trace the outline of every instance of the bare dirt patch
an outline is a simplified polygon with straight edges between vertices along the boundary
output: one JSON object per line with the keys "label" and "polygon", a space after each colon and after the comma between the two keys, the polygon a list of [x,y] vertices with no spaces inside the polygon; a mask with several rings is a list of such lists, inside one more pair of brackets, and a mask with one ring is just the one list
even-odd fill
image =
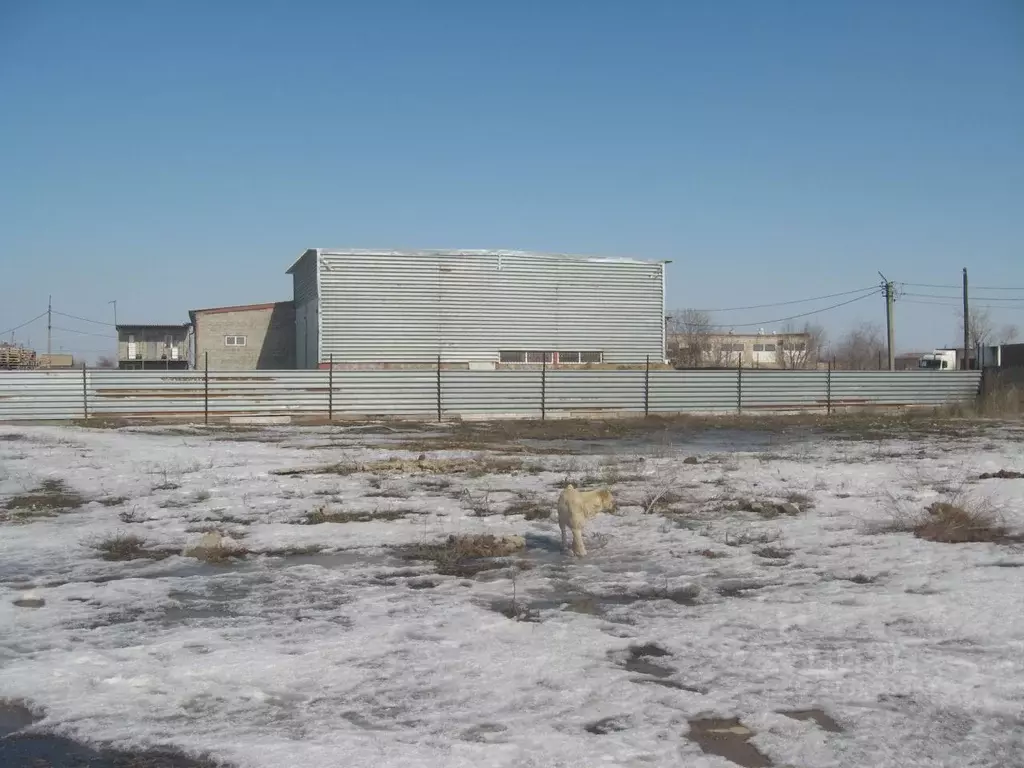
{"label": "bare dirt patch", "polygon": [[44,481],[34,490],[11,497],[5,505],[6,514],[0,515],[0,521],[52,516],[79,508],[86,503],[86,499],[79,493],[70,488],[64,481],[57,479],[49,479]]}
{"label": "bare dirt patch", "polygon": [[1024,473],[1002,469],[992,473],[983,473],[978,476],[978,480],[995,479],[1020,479],[1024,478]]}
{"label": "bare dirt patch", "polygon": [[300,523],[307,525],[316,525],[326,523],[351,523],[381,521],[393,521],[403,519],[413,515],[421,515],[426,513],[421,510],[411,507],[403,507],[387,510],[357,511],[333,510],[325,506],[319,506],[307,514]]}
{"label": "bare dirt patch", "polygon": [[500,537],[489,534],[450,536],[443,543],[422,544],[400,547],[397,552],[406,560],[434,562],[436,572],[443,575],[472,576],[483,571],[502,567],[507,564],[497,559],[507,557],[525,549],[525,542],[521,537],[513,536]]}
{"label": "bare dirt patch", "polygon": [[754,732],[747,728],[736,718],[721,719],[716,718],[690,720],[688,738],[698,744],[704,753],[720,756],[744,768],[771,768],[772,762],[749,742]]}
{"label": "bare dirt patch", "polygon": [[349,475],[358,473],[419,474],[455,475],[459,474],[471,477],[478,477],[490,474],[509,474],[523,469],[523,460],[513,457],[488,455],[474,458],[453,458],[431,459],[421,456],[417,459],[399,458],[392,458],[366,463],[346,462],[318,467],[275,470],[271,474],[283,476],[292,476],[312,474],[326,474]]}
{"label": "bare dirt patch", "polygon": [[161,560],[170,556],[170,552],[151,549],[146,547],[144,539],[131,534],[118,534],[96,544],[95,548],[100,552],[103,559],[110,561],[130,561],[140,559]]}

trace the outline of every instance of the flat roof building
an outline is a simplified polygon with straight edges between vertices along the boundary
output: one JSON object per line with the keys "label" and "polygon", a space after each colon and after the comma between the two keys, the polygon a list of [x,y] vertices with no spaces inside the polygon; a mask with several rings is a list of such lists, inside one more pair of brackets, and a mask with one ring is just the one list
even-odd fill
{"label": "flat roof building", "polygon": [[295,311],[296,364],[298,368],[336,367],[355,368],[433,366],[439,358],[446,367],[493,368],[548,363],[554,365],[613,365],[665,362],[664,262],[496,250],[421,250],[307,249],[288,270],[292,276]]}

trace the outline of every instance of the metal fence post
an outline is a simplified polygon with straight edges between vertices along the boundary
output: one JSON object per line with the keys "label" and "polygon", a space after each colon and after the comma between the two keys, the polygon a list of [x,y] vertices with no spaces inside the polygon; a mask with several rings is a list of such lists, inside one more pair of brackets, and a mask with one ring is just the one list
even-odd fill
{"label": "metal fence post", "polygon": [[644,412],[646,418],[649,414],[650,374],[650,358],[647,354],[645,364],[644,391]]}
{"label": "metal fence post", "polygon": [[541,419],[543,422],[546,418],[546,386],[547,354],[545,351],[542,355],[542,365],[541,388]]}
{"label": "metal fence post", "polygon": [[334,368],[333,363],[333,352],[329,357],[329,379],[328,402],[328,415],[329,421],[333,421],[333,372]]}
{"label": "metal fence post", "polygon": [[827,407],[827,414],[831,416],[832,410],[832,401],[831,397],[832,379],[832,362],[831,359],[828,363],[826,385]]}
{"label": "metal fence post", "polygon": [[209,421],[209,365],[208,350],[204,354],[204,425],[208,425]]}
{"label": "metal fence post", "polygon": [[743,378],[742,374],[743,370],[742,361],[742,357],[740,357],[737,372],[737,410],[738,414],[742,414],[742,384]]}
{"label": "metal fence post", "polygon": [[440,353],[437,357],[436,370],[436,417],[439,424],[442,420],[442,388],[441,365],[441,356]]}
{"label": "metal fence post", "polygon": [[86,364],[82,363],[82,384],[83,406],[84,419],[89,419],[88,399],[87,390],[87,375]]}

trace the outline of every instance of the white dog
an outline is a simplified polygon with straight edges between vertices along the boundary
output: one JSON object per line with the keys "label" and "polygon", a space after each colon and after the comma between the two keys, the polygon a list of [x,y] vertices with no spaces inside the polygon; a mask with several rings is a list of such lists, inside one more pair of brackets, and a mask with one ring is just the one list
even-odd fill
{"label": "white dog", "polygon": [[562,551],[566,551],[566,528],[572,530],[572,551],[577,557],[586,556],[586,550],[583,537],[583,530],[585,521],[602,512],[611,512],[616,508],[611,492],[607,489],[588,491],[579,491],[570,483],[562,492],[558,500],[558,512]]}

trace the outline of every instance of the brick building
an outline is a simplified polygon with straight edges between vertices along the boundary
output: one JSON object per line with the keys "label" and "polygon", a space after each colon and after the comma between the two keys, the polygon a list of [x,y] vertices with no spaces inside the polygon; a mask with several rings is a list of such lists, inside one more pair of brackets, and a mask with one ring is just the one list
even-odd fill
{"label": "brick building", "polygon": [[192,325],[191,356],[193,367],[201,370],[208,363],[210,370],[227,371],[234,370],[295,369],[295,314],[293,301],[278,302],[191,310],[189,314]]}

